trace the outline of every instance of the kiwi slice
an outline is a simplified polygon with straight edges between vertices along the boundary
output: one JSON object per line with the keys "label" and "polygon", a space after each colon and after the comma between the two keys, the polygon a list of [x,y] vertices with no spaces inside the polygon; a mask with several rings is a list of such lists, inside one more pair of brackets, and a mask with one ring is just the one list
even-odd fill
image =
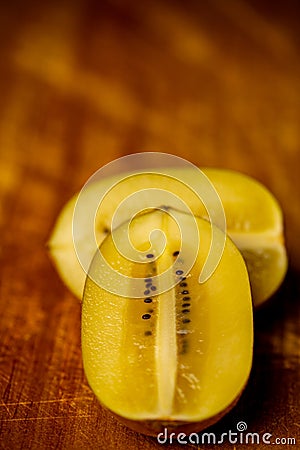
{"label": "kiwi slice", "polygon": [[[100,245],[111,228],[112,220],[116,211],[120,212],[119,217],[122,221],[129,220],[133,213],[132,207],[138,206],[141,211],[153,203],[153,189],[164,189],[158,199],[157,208],[162,202],[182,210],[179,199],[182,199],[195,215],[208,218],[206,209],[191,187],[197,185],[197,192],[202,192],[206,200],[210,191],[201,177],[197,178],[193,169],[182,169],[170,168],[161,170],[165,175],[148,172],[129,173],[102,179],[76,195],[65,205],[58,218],[49,241],[49,251],[58,272],[65,283],[76,296],[81,299],[86,275],[82,265],[87,268],[95,252],[96,242]],[[221,169],[206,168],[202,170],[219,195],[226,217],[227,233],[241,252],[247,264],[252,291],[254,307],[260,306],[274,294],[284,279],[287,269],[287,256],[284,243],[282,211],[277,201],[265,187],[252,178],[237,172]],[[137,202],[132,202],[129,208],[127,203],[120,209],[123,200],[136,194],[139,195]],[[219,218],[217,214],[210,219],[218,226]],[[74,243],[74,216],[76,228],[76,249]],[[79,198],[81,207],[75,215]],[[106,192],[104,199],[100,203],[101,195]],[[95,224],[94,230],[90,230],[90,224]],[[171,200],[169,193],[174,194]]]}
{"label": "kiwi slice", "polygon": [[[231,240],[207,221],[184,213],[156,209],[136,217],[131,222],[122,224],[104,239],[92,261],[85,285],[82,308],[82,348],[84,368],[90,386],[101,403],[132,428],[145,434],[156,435],[166,427],[177,432],[184,431],[199,431],[218,420],[236,403],[247,381],[251,369],[253,338],[252,305],[248,275],[243,258]],[[203,283],[199,283],[199,275],[204,267],[210,252],[220,250],[224,244],[224,249],[219,262],[208,279]],[[120,250],[119,245],[128,250],[125,244],[128,236],[134,250],[131,256]],[[182,241],[183,234],[192,238]],[[194,239],[195,229],[200,241]],[[140,257],[133,257],[135,250]]]}

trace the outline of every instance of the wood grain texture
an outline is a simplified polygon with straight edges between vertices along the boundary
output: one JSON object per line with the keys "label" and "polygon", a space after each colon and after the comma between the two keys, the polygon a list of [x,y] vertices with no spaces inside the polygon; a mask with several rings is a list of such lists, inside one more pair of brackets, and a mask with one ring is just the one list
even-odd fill
{"label": "wood grain texture", "polygon": [[[300,117],[299,1],[274,2],[254,0],[170,1],[79,0],[75,2],[2,2],[0,9],[0,225],[1,229],[0,378],[0,449],[130,449],[155,449],[160,447],[156,440],[134,433],[119,423],[98,404],[88,386],[82,370],[80,342],[80,305],[61,283],[47,255],[46,243],[56,217],[64,203],[96,169],[120,156],[140,151],[162,151],[181,156],[200,166],[215,166],[235,169],[252,175],[269,187],[283,206],[290,266],[286,281],[272,302],[255,315],[255,350],[253,370],[248,386],[235,409],[210,430],[220,434],[236,427],[238,420],[246,421],[250,432],[270,432],[275,437],[295,437],[300,447],[299,370],[300,317],[299,278],[300,267],[299,212],[300,185],[299,181]],[[244,444],[233,446],[225,442],[221,448],[250,448]],[[188,445],[184,448],[214,448],[209,445],[201,446]],[[183,445],[175,444],[169,448],[180,449]]]}

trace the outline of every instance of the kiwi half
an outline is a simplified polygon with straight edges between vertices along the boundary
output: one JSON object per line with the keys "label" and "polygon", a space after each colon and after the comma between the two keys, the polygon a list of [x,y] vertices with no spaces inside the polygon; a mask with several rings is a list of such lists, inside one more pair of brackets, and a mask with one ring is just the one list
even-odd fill
{"label": "kiwi half", "polygon": [[[118,176],[102,179],[73,197],[64,207],[57,220],[49,241],[49,252],[57,270],[64,282],[75,295],[81,299],[87,271],[82,268],[82,261],[87,261],[86,270],[96,250],[96,241],[99,246],[111,228],[113,217],[123,200],[139,192],[138,205],[141,211],[153,202],[153,189],[162,188],[165,192],[160,195],[156,207],[163,203],[182,209],[175,197],[183,200],[195,215],[208,218],[206,209],[191,187],[191,181],[198,186],[198,192],[203,192],[206,199],[209,191],[203,177],[197,177],[192,169],[181,169],[172,168],[161,170],[165,175],[148,172],[122,174]],[[255,180],[243,174],[228,170],[207,168],[202,170],[219,195],[226,217],[227,233],[241,252],[247,264],[252,291],[254,307],[260,306],[273,295],[283,281],[287,268],[287,256],[284,243],[282,212],[278,202],[266,188]],[[122,221],[129,220],[133,212],[127,205],[120,215]],[[74,243],[74,215],[79,197],[81,208],[75,219],[76,230],[76,250]],[[211,217],[212,222],[218,225],[218,217]],[[90,230],[90,223],[95,223],[95,229]],[[100,202],[102,192],[106,193],[105,198]],[[171,201],[167,194],[175,194]]]}
{"label": "kiwi half", "polygon": [[[173,431],[199,431],[218,420],[236,403],[247,381],[251,369],[253,338],[252,305],[248,275],[243,258],[231,240],[218,229],[205,220],[177,212],[176,217],[182,220],[184,231],[193,237],[195,225],[200,239],[199,249],[194,239],[182,244],[181,239],[182,231],[170,211],[156,209],[136,217],[129,223],[121,224],[115,231],[119,243],[129,233],[132,245],[143,257],[137,262],[120,253],[114,237],[110,234],[104,239],[92,261],[85,285],[82,308],[82,349],[84,368],[90,386],[101,403],[115,414],[130,427],[145,434],[156,435],[166,427]],[[218,265],[208,280],[200,284],[199,277],[209,253],[225,243],[224,250]],[[166,236],[164,247],[159,239],[148,240],[152,230],[161,230]],[[128,279],[120,288],[122,295],[118,295],[119,274]],[[108,279],[105,264],[109,265],[117,275]],[[190,268],[188,263],[191,254],[196,255]],[[140,292],[136,288],[137,278]],[[212,244],[212,230],[215,238]]]}

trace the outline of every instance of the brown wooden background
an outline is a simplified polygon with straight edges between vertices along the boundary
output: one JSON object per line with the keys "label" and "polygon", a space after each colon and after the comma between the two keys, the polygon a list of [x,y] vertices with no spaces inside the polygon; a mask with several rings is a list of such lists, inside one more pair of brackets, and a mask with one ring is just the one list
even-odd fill
{"label": "brown wooden background", "polygon": [[[130,431],[99,406],[88,386],[82,370],[80,343],[80,304],[61,283],[47,255],[45,246],[56,217],[64,203],[96,169],[122,155],[140,151],[163,151],[181,156],[200,166],[215,166],[236,169],[256,177],[271,189],[283,206],[290,266],[286,281],[274,301],[256,315],[256,335],[254,365],[250,381],[239,403],[228,416],[211,429],[217,433],[233,430],[240,419],[247,422],[249,432],[270,432],[275,437],[296,437],[300,448],[299,377],[300,309],[299,289],[300,249],[299,235],[300,67],[299,1],[295,0],[278,1],[240,0],[181,1],[177,0],[110,1],[76,0],[68,2],[0,2],[0,224],[1,228],[0,379],[0,449],[143,449],[148,450],[160,447],[156,441]],[[222,448],[249,448],[249,446],[223,444]],[[180,449],[182,445],[174,445],[169,448]]]}

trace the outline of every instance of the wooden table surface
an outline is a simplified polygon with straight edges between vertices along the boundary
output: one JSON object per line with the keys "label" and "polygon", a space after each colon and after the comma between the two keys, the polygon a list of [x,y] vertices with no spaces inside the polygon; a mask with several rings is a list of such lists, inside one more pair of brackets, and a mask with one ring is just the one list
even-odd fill
{"label": "wooden table surface", "polygon": [[[73,2],[0,2],[0,224],[1,228],[0,379],[0,449],[130,449],[156,449],[160,447],[156,440],[133,432],[117,422],[96,400],[87,383],[82,368],[80,341],[80,304],[62,284],[47,254],[46,243],[56,218],[65,201],[76,192],[94,171],[116,158],[131,153],[149,151],[167,152],[183,157],[200,166],[214,166],[235,169],[253,176],[264,183],[278,198],[283,208],[290,265],[284,285],[273,301],[255,316],[255,345],[253,369],[249,383],[238,405],[221,421],[209,430],[219,434],[236,429],[237,421],[244,420],[250,432],[269,432],[276,438],[295,437],[299,443],[292,448],[300,448],[300,372],[299,368],[300,318],[299,280],[300,264],[299,218],[300,178],[300,62],[299,1],[273,2],[256,0],[162,1],[81,0]],[[240,449],[253,447],[227,443],[217,447]],[[164,448],[183,448],[179,443]],[[194,444],[184,448],[197,448]],[[282,444],[276,448],[288,448]]]}

